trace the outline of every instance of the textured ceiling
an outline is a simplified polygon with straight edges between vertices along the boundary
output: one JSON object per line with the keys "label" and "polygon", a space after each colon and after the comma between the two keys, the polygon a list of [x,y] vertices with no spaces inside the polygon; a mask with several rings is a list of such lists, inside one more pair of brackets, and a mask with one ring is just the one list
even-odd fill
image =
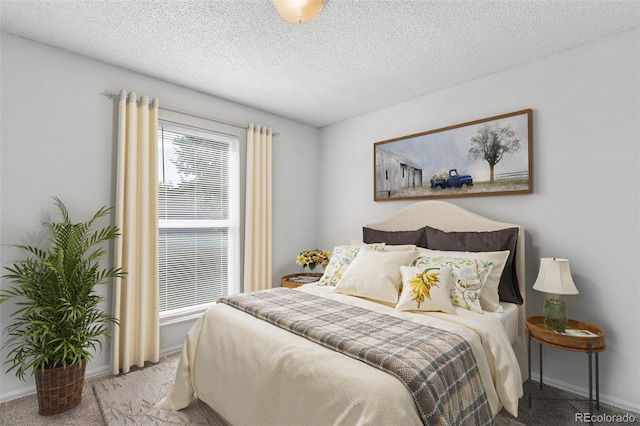
{"label": "textured ceiling", "polygon": [[270,0],[150,1],[22,1],[2,0],[0,6],[2,31],[54,46],[127,69],[312,125],[321,127],[563,51],[605,37],[639,27],[640,5],[637,1],[483,1],[330,0],[315,20],[301,25],[286,24],[276,13]]}

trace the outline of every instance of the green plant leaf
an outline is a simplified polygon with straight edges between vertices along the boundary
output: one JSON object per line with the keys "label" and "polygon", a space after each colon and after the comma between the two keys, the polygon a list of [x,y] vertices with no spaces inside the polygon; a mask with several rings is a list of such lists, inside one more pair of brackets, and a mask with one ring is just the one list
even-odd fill
{"label": "green plant leaf", "polygon": [[123,278],[125,274],[120,268],[102,268],[99,263],[106,252],[104,244],[119,237],[120,233],[117,227],[107,226],[93,231],[94,222],[112,212],[110,208],[101,207],[88,222],[71,223],[69,212],[60,199],[53,197],[62,217],[61,222],[44,222],[43,227],[48,233],[49,247],[45,248],[23,245],[14,245],[26,254],[26,258],[5,267],[6,273],[3,277],[11,281],[11,286],[0,290],[0,304],[12,300],[15,308],[10,315],[13,322],[3,329],[4,340],[1,348],[9,351],[3,365],[7,365],[7,372],[13,371],[19,379],[24,380],[27,373],[33,374],[36,370],[67,365],[91,359],[94,352],[102,349],[103,340],[109,337],[109,326],[117,323],[116,319],[99,308],[104,298],[94,292],[97,285],[109,285],[114,278]]}

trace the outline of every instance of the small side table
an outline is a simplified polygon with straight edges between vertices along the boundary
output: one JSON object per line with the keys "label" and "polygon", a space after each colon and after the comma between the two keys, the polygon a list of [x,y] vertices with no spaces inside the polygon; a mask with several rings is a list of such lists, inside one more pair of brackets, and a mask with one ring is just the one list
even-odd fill
{"label": "small side table", "polygon": [[542,345],[563,350],[585,353],[588,353],[589,379],[589,413],[593,415],[592,406],[593,397],[592,392],[592,374],[593,370],[592,363],[592,356],[595,352],[595,377],[596,409],[599,409],[599,363],[598,354],[606,349],[605,340],[605,334],[603,330],[591,324],[579,321],[569,319],[566,330],[587,330],[595,335],[577,336],[558,333],[547,329],[544,325],[544,318],[541,316],[533,316],[526,319],[526,327],[528,331],[528,358],[529,380],[529,407],[531,407],[531,388],[532,384],[531,375],[531,341],[537,341],[540,345],[539,351],[540,365],[540,388],[542,391],[543,379],[542,356]]}
{"label": "small side table", "polygon": [[295,274],[286,275],[281,278],[281,287],[296,288],[304,284],[317,281],[322,277],[323,273],[297,273]]}

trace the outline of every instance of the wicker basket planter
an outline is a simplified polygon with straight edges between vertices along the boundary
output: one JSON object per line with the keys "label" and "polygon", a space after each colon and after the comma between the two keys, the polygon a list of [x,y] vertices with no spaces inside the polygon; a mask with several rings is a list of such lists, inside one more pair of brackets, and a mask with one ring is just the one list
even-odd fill
{"label": "wicker basket planter", "polygon": [[76,406],[81,402],[86,366],[86,359],[79,364],[74,364],[64,367],[54,368],[41,370],[41,369],[36,370],[35,374],[39,411],[39,415],[52,415],[64,412]]}
{"label": "wicker basket planter", "polygon": [[[118,227],[108,225],[100,228],[95,221],[109,215],[111,209],[102,206],[89,221],[80,223],[72,222],[68,211],[60,199],[53,197],[62,217],[62,221],[49,221],[42,224],[49,241],[48,248],[23,245],[12,246],[23,251],[26,257],[3,268],[8,272],[1,277],[9,281],[9,285],[0,289],[0,304],[16,298],[15,308],[9,314],[10,321],[3,329],[3,338],[0,342],[8,372],[13,371],[20,381],[35,373],[39,410],[40,415],[51,415],[64,412],[78,405],[81,401],[86,365],[92,358],[95,351],[101,349],[103,342],[110,337],[110,326],[117,323],[116,319],[102,307],[105,298],[96,291],[98,286],[113,284],[113,279],[123,278],[124,273],[119,266],[101,270],[101,258],[108,252],[104,244],[121,236]],[[50,366],[67,366],[60,368],[45,368]]]}

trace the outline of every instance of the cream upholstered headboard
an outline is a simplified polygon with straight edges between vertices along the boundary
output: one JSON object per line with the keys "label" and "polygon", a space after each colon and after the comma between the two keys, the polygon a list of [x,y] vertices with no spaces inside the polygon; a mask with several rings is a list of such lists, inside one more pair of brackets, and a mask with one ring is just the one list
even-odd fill
{"label": "cream upholstered headboard", "polygon": [[511,228],[518,228],[517,246],[515,258],[516,271],[520,293],[524,303],[519,306],[519,337],[514,347],[523,375],[523,382],[528,377],[525,328],[526,312],[525,250],[525,239],[524,228],[520,225],[496,221],[479,215],[449,202],[432,200],[415,203],[405,208],[386,220],[365,225],[369,228],[385,231],[407,231],[420,229],[426,225],[447,232],[494,231]]}

